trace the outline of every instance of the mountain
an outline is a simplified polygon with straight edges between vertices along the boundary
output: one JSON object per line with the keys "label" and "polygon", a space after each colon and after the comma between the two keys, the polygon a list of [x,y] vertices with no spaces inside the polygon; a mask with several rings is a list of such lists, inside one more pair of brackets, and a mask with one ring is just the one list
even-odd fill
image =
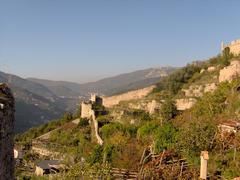
{"label": "mountain", "polygon": [[75,94],[82,96],[87,96],[91,92],[95,92],[101,94],[108,95],[106,96],[117,94],[131,90],[133,90],[149,86],[154,84],[158,82],[160,78],[168,75],[176,69],[172,67],[162,67],[160,68],[151,68],[143,70],[139,70],[134,72],[122,74],[112,77],[103,79],[98,81],[81,84],[74,83],[70,82],[60,81],[52,81],[33,78],[28,78],[30,81],[41,84],[46,87],[47,87],[53,92],[58,95],[70,97]]}
{"label": "mountain", "polygon": [[47,122],[52,119],[57,118],[64,112],[65,105],[60,103],[62,99],[60,99],[55,95],[47,88],[40,84],[35,83],[19,77],[11,74],[3,73],[5,72],[0,72],[0,82],[8,83],[12,90],[15,98],[16,104],[16,111],[15,132],[21,132],[31,127],[39,125]]}
{"label": "mountain", "polygon": [[154,68],[136,71],[131,73],[122,74],[114,77],[107,78],[94,82],[81,84],[63,81],[54,81],[31,78],[25,79],[15,75],[0,72],[0,82],[8,83],[12,90],[16,101],[16,118],[15,131],[20,132],[24,131],[31,127],[45,123],[60,116],[65,112],[74,112],[81,100],[85,99],[93,92],[106,95],[112,95],[149,86],[159,81],[161,77],[165,77],[176,69],[168,66],[161,68]]}

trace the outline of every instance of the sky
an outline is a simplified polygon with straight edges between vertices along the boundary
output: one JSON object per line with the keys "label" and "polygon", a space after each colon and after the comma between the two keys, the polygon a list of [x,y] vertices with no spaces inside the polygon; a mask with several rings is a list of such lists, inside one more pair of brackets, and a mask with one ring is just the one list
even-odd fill
{"label": "sky", "polygon": [[220,52],[220,41],[228,42],[240,38],[240,9],[240,0],[0,0],[0,71],[11,73],[24,77],[32,77],[56,80],[64,80],[78,82],[94,81],[102,78],[146,68],[166,66],[183,66],[189,62],[196,60],[203,60],[216,55]]}

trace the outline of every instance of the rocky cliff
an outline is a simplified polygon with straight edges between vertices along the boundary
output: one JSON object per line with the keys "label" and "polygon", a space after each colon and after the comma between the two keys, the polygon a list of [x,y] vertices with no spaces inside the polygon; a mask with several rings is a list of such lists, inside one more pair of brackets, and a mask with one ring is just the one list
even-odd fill
{"label": "rocky cliff", "polygon": [[15,107],[14,104],[14,99],[12,94],[10,90],[6,84],[0,84],[0,179],[3,180],[10,180],[14,179],[14,169],[13,148],[13,142],[14,116]]}

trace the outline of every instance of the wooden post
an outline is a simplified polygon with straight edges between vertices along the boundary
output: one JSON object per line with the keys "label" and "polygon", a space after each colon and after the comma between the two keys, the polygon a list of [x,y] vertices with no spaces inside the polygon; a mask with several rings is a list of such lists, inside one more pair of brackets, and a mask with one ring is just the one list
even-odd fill
{"label": "wooden post", "polygon": [[234,163],[236,160],[236,145],[234,148]]}
{"label": "wooden post", "polygon": [[183,168],[184,162],[182,162],[181,165],[180,177],[181,177],[183,172]]}
{"label": "wooden post", "polygon": [[200,159],[201,157],[201,162],[200,175],[200,179],[205,180],[207,179],[207,165],[209,158],[208,151],[202,151],[201,154]]}

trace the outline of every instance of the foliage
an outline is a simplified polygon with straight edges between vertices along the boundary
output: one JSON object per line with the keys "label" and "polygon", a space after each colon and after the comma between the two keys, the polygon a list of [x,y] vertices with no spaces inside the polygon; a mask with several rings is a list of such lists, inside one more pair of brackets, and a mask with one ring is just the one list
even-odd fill
{"label": "foliage", "polygon": [[208,150],[209,151],[213,149],[214,145],[214,140],[216,132],[217,132],[216,125],[214,124],[210,121],[198,121],[194,122],[190,122],[187,126],[180,129],[178,140],[178,147],[180,151],[182,151],[185,156],[198,156],[200,152],[204,150]]}
{"label": "foliage", "polygon": [[85,118],[81,118],[78,125],[80,127],[85,127],[89,125],[89,120]]}
{"label": "foliage", "polygon": [[159,124],[158,124],[154,122],[147,122],[147,123],[140,127],[137,132],[138,139],[146,137],[153,136],[159,127]]}
{"label": "foliage", "polygon": [[88,157],[87,162],[91,164],[92,165],[96,163],[102,163],[103,161],[103,147],[100,145],[96,145],[93,150],[90,156]]}
{"label": "foliage", "polygon": [[221,113],[224,111],[225,107],[225,102],[231,90],[230,84],[228,83],[223,83],[219,85],[218,89],[213,92],[214,93],[206,93],[198,102],[195,106],[193,110],[197,117],[198,116],[204,116],[210,118],[217,114]]}
{"label": "foliage", "polygon": [[50,122],[38,127],[32,128],[25,132],[26,133],[20,134],[15,136],[15,140],[16,142],[20,142],[24,144],[26,144],[30,142],[31,140],[44,134],[61,126],[67,122],[68,122],[74,119],[71,113],[65,113],[62,118],[58,119],[60,120],[56,120],[50,121]]}
{"label": "foliage", "polygon": [[172,99],[167,99],[162,105],[160,110],[160,114],[162,118],[164,121],[168,121],[175,117],[178,113],[175,103]]}
{"label": "foliage", "polygon": [[186,66],[185,67],[180,69],[174,73],[165,78],[157,84],[157,86],[155,90],[154,88],[154,92],[158,92],[164,90],[168,92],[173,95],[177,94],[184,84],[188,82],[194,74],[200,72],[200,66],[195,64],[190,64]]}
{"label": "foliage", "polygon": [[135,126],[129,125],[131,126],[124,125],[120,123],[110,123],[108,124],[107,124],[102,127],[101,127],[100,131],[101,135],[104,139],[106,139],[114,135],[115,133],[120,132],[121,132],[126,135],[133,136],[135,135],[137,130]]}
{"label": "foliage", "polygon": [[231,48],[227,47],[223,50],[222,54],[221,61],[220,61],[223,66],[225,66],[229,65],[229,60],[233,58],[234,57],[232,53],[230,53],[230,49]]}
{"label": "foliage", "polygon": [[178,136],[178,132],[177,128],[172,125],[172,123],[168,123],[166,124],[165,124],[156,131],[155,134],[154,140],[155,148],[156,153],[159,153],[163,151],[163,150],[167,150],[174,149],[175,145],[176,145]]}

